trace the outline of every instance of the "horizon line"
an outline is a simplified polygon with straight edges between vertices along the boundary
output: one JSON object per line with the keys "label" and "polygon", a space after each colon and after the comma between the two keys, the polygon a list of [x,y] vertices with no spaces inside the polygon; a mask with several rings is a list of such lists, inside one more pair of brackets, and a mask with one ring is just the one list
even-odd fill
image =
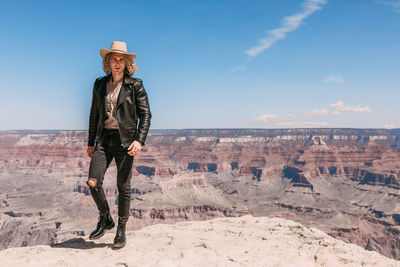
{"label": "horizon line", "polygon": [[[378,128],[356,127],[292,127],[290,128],[165,128],[149,129],[149,133],[150,131],[171,130],[247,130],[245,129],[252,130],[280,130],[301,129],[356,129],[363,130],[361,129],[368,130],[400,130],[400,128]],[[0,129],[0,132],[11,131],[89,131],[86,129]]]}

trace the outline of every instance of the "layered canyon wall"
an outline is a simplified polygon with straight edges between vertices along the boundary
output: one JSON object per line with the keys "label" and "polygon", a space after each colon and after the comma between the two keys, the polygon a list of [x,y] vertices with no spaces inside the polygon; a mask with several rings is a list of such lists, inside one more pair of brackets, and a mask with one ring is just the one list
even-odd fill
{"label": "layered canyon wall", "polygon": [[[400,259],[400,206],[399,202],[400,156],[400,130],[368,129],[187,129],[183,130],[151,130],[139,156],[135,157],[132,182],[131,218],[128,223],[128,229],[139,229],[147,225],[188,220],[204,220],[216,217],[250,214],[254,216],[275,216],[291,219],[306,225],[321,229],[330,235],[380,253],[391,258]],[[1,131],[0,139],[0,248],[55,243],[63,241],[74,236],[87,235],[97,223],[97,212],[86,183],[90,159],[86,154],[87,131]],[[118,192],[116,188],[116,166],[112,163],[105,177],[104,186],[115,219],[117,216]]]}

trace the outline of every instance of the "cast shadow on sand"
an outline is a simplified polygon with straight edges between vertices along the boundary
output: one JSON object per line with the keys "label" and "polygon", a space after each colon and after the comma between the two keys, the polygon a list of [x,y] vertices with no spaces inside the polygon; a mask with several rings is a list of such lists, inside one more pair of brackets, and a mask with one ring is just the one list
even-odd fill
{"label": "cast shadow on sand", "polygon": [[102,243],[96,243],[92,241],[88,241],[82,238],[73,238],[63,242],[49,245],[53,248],[64,248],[83,249],[91,249],[95,248],[112,247],[112,244]]}

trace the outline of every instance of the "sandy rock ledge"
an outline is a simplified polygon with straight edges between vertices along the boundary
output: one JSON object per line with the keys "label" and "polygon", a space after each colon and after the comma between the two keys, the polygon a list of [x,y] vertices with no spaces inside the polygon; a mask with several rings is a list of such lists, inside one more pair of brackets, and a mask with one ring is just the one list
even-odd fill
{"label": "sandy rock ledge", "polygon": [[112,250],[111,246],[115,232],[115,228],[100,239],[94,242],[86,238],[75,238],[62,243],[50,246],[46,245],[18,248],[12,248],[0,251],[0,266],[149,266],[296,266],[400,266],[400,262],[385,257],[375,252],[367,251],[360,247],[337,240],[314,228],[308,228],[302,225],[286,219],[269,217],[254,217],[247,215],[242,217],[228,218],[218,218],[206,221],[200,221],[180,222],[173,225],[165,224],[153,225],[140,230],[127,233],[127,245],[119,250]]}

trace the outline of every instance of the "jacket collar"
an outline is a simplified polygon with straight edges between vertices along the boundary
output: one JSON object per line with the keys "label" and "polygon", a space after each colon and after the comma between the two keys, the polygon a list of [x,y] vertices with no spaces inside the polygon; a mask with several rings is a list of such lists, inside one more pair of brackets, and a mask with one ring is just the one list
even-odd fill
{"label": "jacket collar", "polygon": [[[117,108],[119,107],[121,103],[125,100],[127,96],[129,96],[132,92],[131,86],[126,86],[133,83],[134,85],[135,79],[130,77],[129,75],[125,74],[123,80],[123,84],[122,84],[120,92],[117,99]],[[102,93],[103,91],[104,103],[105,103],[106,88],[106,84],[110,81],[112,73],[111,75],[111,73],[106,76],[104,76],[103,82],[101,88]]]}
{"label": "jacket collar", "polygon": [[[132,84],[135,82],[135,79],[131,78],[128,74],[124,74],[123,81],[123,85]],[[106,75],[104,78],[105,83],[106,83],[110,80],[112,76],[111,71],[110,74]]]}
{"label": "jacket collar", "polygon": [[124,83],[122,84],[132,84],[136,81],[128,75],[126,74],[123,79],[124,79]]}

